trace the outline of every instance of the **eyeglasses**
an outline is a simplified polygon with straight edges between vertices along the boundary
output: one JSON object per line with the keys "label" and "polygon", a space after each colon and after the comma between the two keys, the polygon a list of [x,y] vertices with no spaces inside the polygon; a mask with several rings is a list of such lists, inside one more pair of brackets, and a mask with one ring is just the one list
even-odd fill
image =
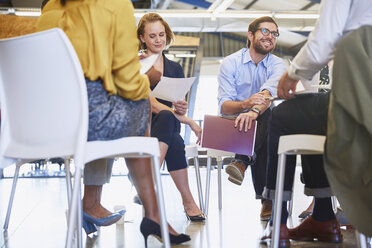
{"label": "eyeglasses", "polygon": [[270,31],[269,29],[265,28],[260,28],[262,29],[258,29],[261,31],[262,35],[267,36],[268,36],[270,33],[272,37],[276,39],[279,37],[279,33],[276,31]]}

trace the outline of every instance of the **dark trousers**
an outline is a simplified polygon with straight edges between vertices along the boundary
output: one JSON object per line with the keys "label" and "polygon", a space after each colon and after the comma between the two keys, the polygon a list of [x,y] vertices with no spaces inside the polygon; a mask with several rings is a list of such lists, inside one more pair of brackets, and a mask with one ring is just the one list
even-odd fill
{"label": "dark trousers", "polygon": [[[308,134],[325,135],[327,126],[327,117],[329,101],[329,93],[320,93],[318,94],[309,94],[296,96],[295,98],[283,102],[273,109],[269,126],[268,143],[268,156],[267,167],[266,184],[263,197],[274,200],[275,196],[276,178],[277,173],[278,157],[277,153],[280,136],[294,134]],[[324,169],[323,160],[323,155],[303,155],[301,158],[304,182],[305,184],[305,194],[319,198],[330,197],[332,195]],[[287,156],[285,175],[283,200],[286,201],[290,200],[292,191],[296,162],[296,155]]]}
{"label": "dark trousers", "polygon": [[168,150],[165,157],[165,160],[167,164],[168,171],[173,171],[182,169],[187,168],[187,165],[185,155],[185,148],[184,141],[180,135],[180,123],[176,117],[168,110],[164,110],[152,116],[151,129],[151,136],[158,138],[159,141],[168,144]]}
{"label": "dark trousers", "polygon": [[[265,185],[266,175],[267,153],[267,139],[268,131],[267,133],[268,121],[271,114],[271,109],[267,109],[264,113],[257,118],[257,125],[255,145],[254,153],[255,151],[256,160],[251,166],[251,171],[252,179],[254,187],[256,194],[256,198],[260,199]],[[235,158],[243,161],[248,166],[248,157],[244,155],[236,154]]]}

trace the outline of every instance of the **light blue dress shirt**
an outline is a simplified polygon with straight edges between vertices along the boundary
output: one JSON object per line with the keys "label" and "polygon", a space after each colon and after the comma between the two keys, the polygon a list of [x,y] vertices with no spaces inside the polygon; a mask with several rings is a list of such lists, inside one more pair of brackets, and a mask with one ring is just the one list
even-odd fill
{"label": "light blue dress shirt", "polygon": [[272,54],[268,54],[263,60],[259,62],[257,67],[251,57],[247,48],[244,48],[226,57],[221,65],[218,77],[219,88],[218,91],[218,100],[219,112],[221,111],[221,107],[224,102],[228,100],[237,101],[241,101],[247,99],[254,94],[266,89],[270,92],[272,96],[276,96],[277,92],[277,85],[280,78],[286,70],[286,65],[282,59]]}

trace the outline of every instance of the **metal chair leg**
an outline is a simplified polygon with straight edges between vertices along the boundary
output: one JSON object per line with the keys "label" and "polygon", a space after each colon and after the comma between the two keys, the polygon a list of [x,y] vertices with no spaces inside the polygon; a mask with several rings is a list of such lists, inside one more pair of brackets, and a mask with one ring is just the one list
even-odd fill
{"label": "metal chair leg", "polygon": [[[68,221],[68,228],[66,238],[65,247],[67,248],[71,248],[74,246],[73,241],[74,241],[74,237],[75,229],[77,221],[76,221],[79,216],[78,211],[80,211],[79,206],[79,201],[81,201],[80,195],[81,179],[82,171],[81,166],[76,166],[79,162],[75,159],[75,167],[76,167],[74,184],[71,199],[71,201],[69,205],[69,209],[68,214],[69,212]],[[82,247],[82,240],[81,238],[76,240],[80,241],[77,246],[80,248]]]}
{"label": "metal chair leg", "polygon": [[337,200],[336,196],[332,196],[331,198],[332,202],[333,211],[336,212],[337,210]]}
{"label": "metal chair leg", "polygon": [[23,163],[21,164],[16,164],[16,170],[15,170],[13,182],[11,192],[9,201],[8,206],[6,217],[3,229],[6,230],[8,229],[9,222],[14,198],[16,187],[19,175],[20,168]]}
{"label": "metal chair leg", "polygon": [[[292,216],[293,209],[293,205],[294,193],[292,193],[291,198],[291,199],[288,204],[288,212],[289,216]],[[295,180],[293,180],[292,192],[293,192],[294,186]]]}
{"label": "metal chair leg", "polygon": [[82,218],[83,220],[82,211],[82,203],[81,190],[77,193],[79,193],[78,210],[77,215],[77,243],[79,248],[81,248],[83,247],[82,230]]}
{"label": "metal chair leg", "polygon": [[359,230],[355,230],[356,240],[357,238],[357,244],[359,248],[366,248],[368,247],[367,240],[366,236],[358,231]]}
{"label": "metal chair leg", "polygon": [[210,187],[211,169],[211,164],[212,158],[209,156],[208,155],[207,162],[207,174],[206,183],[205,200],[205,208],[204,206],[205,211],[205,215],[208,216],[209,203]]}
{"label": "metal chair leg", "polygon": [[65,166],[66,181],[67,195],[68,201],[68,205],[69,205],[71,200],[72,186],[70,170],[70,158],[66,158],[64,162]]}
{"label": "metal chair leg", "polygon": [[200,210],[204,213],[204,206],[203,197],[201,181],[200,170],[198,157],[194,157],[195,170],[196,174],[197,184],[198,191],[199,201]]}
{"label": "metal chair leg", "polygon": [[276,188],[274,206],[273,230],[272,234],[271,247],[272,248],[277,248],[279,245],[280,223],[282,204],[283,195],[284,181],[286,161],[286,155],[284,154],[279,154],[277,173],[276,182]]}
{"label": "metal chair leg", "polygon": [[222,178],[221,180],[222,162],[223,162],[221,157],[217,157],[218,173],[218,190],[219,210],[223,209],[222,208]]}
{"label": "metal chair leg", "polygon": [[161,180],[160,171],[159,158],[157,157],[152,157],[152,162],[153,166],[154,176],[156,187],[157,200],[159,211],[160,222],[162,236],[163,240],[163,244],[165,248],[170,248],[170,241],[168,228],[165,211],[165,207],[163,193],[162,185]]}

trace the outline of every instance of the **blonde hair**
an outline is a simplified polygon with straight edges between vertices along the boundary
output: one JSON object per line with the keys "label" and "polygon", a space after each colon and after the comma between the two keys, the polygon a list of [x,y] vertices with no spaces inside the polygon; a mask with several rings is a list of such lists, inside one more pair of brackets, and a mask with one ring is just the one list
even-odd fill
{"label": "blonde hair", "polygon": [[137,37],[139,41],[139,50],[144,50],[147,48],[145,43],[142,42],[140,38],[141,35],[144,36],[144,31],[146,24],[151,23],[153,23],[159,21],[161,22],[165,29],[166,37],[166,46],[170,45],[173,41],[174,39],[174,35],[168,24],[159,14],[155,13],[149,13],[145,15],[140,19],[140,20],[137,27]]}

